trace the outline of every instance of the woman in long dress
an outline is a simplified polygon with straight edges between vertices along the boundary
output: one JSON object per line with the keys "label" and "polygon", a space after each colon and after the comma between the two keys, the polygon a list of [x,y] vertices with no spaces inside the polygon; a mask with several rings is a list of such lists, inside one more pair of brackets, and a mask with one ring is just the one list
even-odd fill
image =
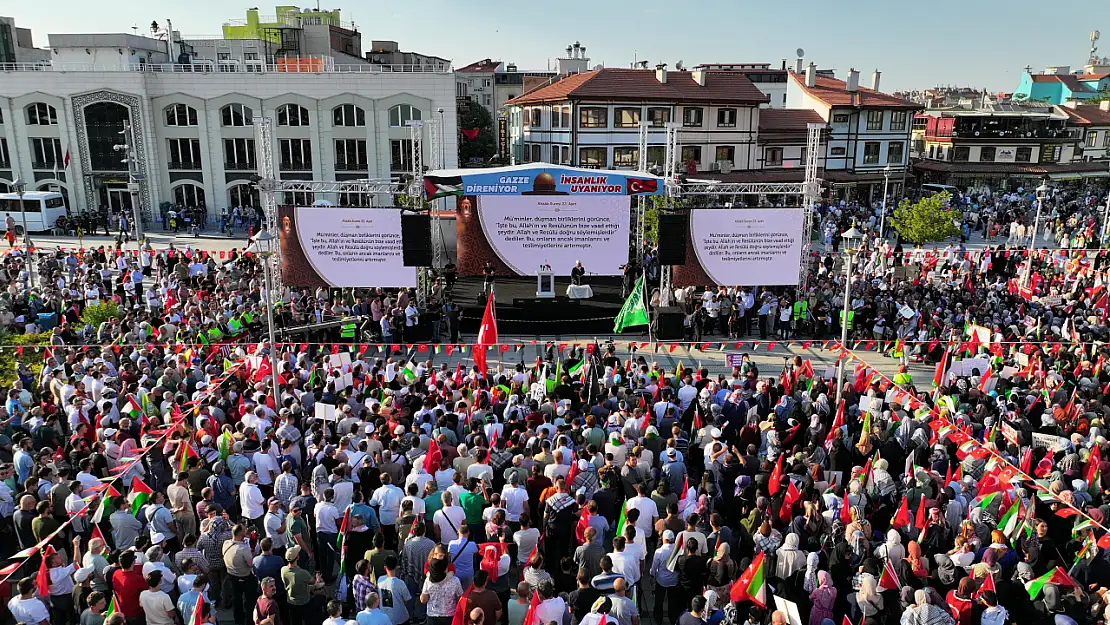
{"label": "woman in long dress", "polygon": [[831,575],[826,571],[817,571],[818,587],[811,592],[809,597],[812,604],[808,624],[813,625],[819,625],[826,619],[832,619],[834,607],[837,595],[837,590],[832,584]]}

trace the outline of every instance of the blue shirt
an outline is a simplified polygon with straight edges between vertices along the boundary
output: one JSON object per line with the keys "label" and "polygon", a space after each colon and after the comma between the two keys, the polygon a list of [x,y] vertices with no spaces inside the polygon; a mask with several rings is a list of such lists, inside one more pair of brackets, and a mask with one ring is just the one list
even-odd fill
{"label": "blue shirt", "polygon": [[398,577],[380,576],[377,581],[378,591],[381,599],[380,610],[385,613],[392,623],[406,623],[409,619],[409,614],[406,606],[412,597],[404,581]]}
{"label": "blue shirt", "polygon": [[469,539],[459,538],[448,543],[448,549],[450,557],[450,561],[454,564],[456,572],[456,576],[467,578],[473,576],[473,557],[478,551],[477,543]]}
{"label": "blue shirt", "polygon": [[371,609],[367,608],[357,613],[355,620],[360,625],[393,625],[391,619],[381,609]]}
{"label": "blue shirt", "polygon": [[352,517],[356,515],[361,516],[369,530],[373,531],[377,531],[380,525],[377,514],[372,507],[364,503],[351,504],[349,508]]}
{"label": "blue shirt", "polygon": [[171,529],[170,524],[175,522],[171,513],[164,505],[158,505],[149,515],[151,525],[155,532],[163,533],[168,540],[176,537],[176,533]]}
{"label": "blue shirt", "polygon": [[32,455],[21,449],[15,452],[14,457],[14,462],[17,478],[17,482],[21,485],[29,476],[34,467],[34,460]]}
{"label": "blue shirt", "polygon": [[193,590],[181,595],[178,600],[176,606],[183,619],[187,624],[192,622],[197,600],[200,595],[197,591]]}
{"label": "blue shirt", "polygon": [[11,424],[12,427],[18,427],[21,425],[22,417],[24,410],[21,403],[18,399],[9,398],[6,403],[6,408],[9,415],[13,417]]}
{"label": "blue shirt", "polygon": [[[272,577],[276,580],[281,580],[281,569],[285,564],[280,556],[272,554],[262,554],[255,557],[252,563],[253,567],[253,572],[259,581],[267,577]],[[283,586],[279,583],[279,587]]]}

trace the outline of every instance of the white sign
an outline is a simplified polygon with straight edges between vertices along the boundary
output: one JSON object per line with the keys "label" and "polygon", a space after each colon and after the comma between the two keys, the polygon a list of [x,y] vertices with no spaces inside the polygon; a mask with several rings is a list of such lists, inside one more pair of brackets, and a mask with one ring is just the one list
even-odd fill
{"label": "white sign", "polygon": [[314,415],[316,419],[320,419],[324,421],[333,420],[335,413],[335,406],[333,405],[318,402],[314,404]]}
{"label": "white sign", "polygon": [[709,278],[719,285],[797,285],[803,238],[803,209],[698,209],[691,211],[690,224],[691,236],[696,257]]}
{"label": "white sign", "polygon": [[994,162],[1015,162],[1016,158],[1016,148],[1008,147],[1000,147],[996,149]]}
{"label": "white sign", "polygon": [[1064,441],[1058,436],[1034,432],[1032,434],[1032,447],[1042,447],[1047,448],[1053,451],[1064,449]]}
{"label": "white sign", "polygon": [[485,195],[478,198],[481,227],[490,246],[500,259],[516,273],[523,276],[536,276],[541,265],[547,265],[555,276],[569,276],[577,261],[581,261],[588,274],[613,276],[622,274],[622,268],[628,261],[630,201],[628,196],[557,195]]}
{"label": "white sign", "polygon": [[[295,224],[282,223],[282,229],[295,227],[301,254],[309,269],[330,286],[340,287],[380,286],[385,287],[417,287],[416,267],[404,267],[402,253],[400,210],[314,207],[296,207],[295,212]],[[299,258],[288,258],[291,250],[285,249],[283,255],[283,276],[297,269],[293,263],[304,262]]]}

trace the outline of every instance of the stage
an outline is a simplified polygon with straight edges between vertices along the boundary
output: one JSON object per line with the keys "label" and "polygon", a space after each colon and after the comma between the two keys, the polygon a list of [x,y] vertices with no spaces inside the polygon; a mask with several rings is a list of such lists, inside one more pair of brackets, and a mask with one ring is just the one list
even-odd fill
{"label": "stage", "polygon": [[[576,334],[607,336],[612,334],[613,322],[623,303],[621,296],[621,277],[593,277],[583,281],[593,289],[593,297],[589,299],[570,299],[565,295],[570,282],[570,277],[557,277],[555,283],[556,298],[536,298],[536,277],[498,278],[495,283],[497,324],[500,334],[557,334],[569,328]],[[462,308],[461,332],[476,334],[484,309],[484,299],[482,295],[483,277],[459,277],[451,292],[455,300]]]}

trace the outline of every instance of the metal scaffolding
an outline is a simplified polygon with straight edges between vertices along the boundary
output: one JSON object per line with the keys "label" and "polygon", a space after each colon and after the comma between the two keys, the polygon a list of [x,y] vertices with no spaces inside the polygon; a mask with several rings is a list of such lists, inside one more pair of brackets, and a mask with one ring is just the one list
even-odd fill
{"label": "metal scaffolding", "polygon": [[[642,266],[646,251],[645,247],[647,200],[646,196],[640,195],[637,199],[636,209],[633,213],[633,232],[637,233],[634,248],[637,264]],[[649,123],[641,121],[639,126],[638,171],[645,173],[648,169],[648,133]]]}

